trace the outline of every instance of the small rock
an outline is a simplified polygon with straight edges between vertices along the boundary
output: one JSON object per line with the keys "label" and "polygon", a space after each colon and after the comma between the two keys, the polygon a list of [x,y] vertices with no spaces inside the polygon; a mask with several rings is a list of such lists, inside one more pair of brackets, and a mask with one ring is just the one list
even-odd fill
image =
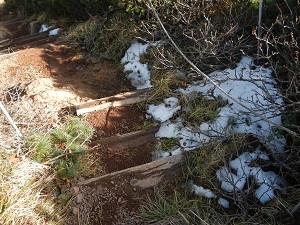
{"label": "small rock", "polygon": [[75,201],[77,204],[81,203],[83,199],[83,195],[82,194],[78,194],[76,197]]}
{"label": "small rock", "polygon": [[105,133],[102,129],[98,129],[100,130],[97,130],[97,134],[102,137],[103,135],[104,137]]}
{"label": "small rock", "polygon": [[82,63],[85,61],[84,55],[81,53],[80,53],[76,55],[69,60],[73,61],[71,62]]}
{"label": "small rock", "polygon": [[72,209],[72,213],[75,215],[77,215],[79,212],[79,208],[75,207]]}
{"label": "small rock", "polygon": [[79,192],[79,187],[75,186],[71,188],[70,191],[72,193],[77,195]]}
{"label": "small rock", "polygon": [[95,64],[100,62],[100,59],[95,57],[90,57],[86,59],[85,63],[88,64]]}
{"label": "small rock", "polygon": [[82,177],[79,177],[79,182],[82,182],[86,180]]}
{"label": "small rock", "polygon": [[135,188],[131,189],[135,192],[138,190]]}
{"label": "small rock", "polygon": [[111,181],[111,184],[114,184],[114,181]]}
{"label": "small rock", "polygon": [[133,185],[137,183],[139,181],[135,178],[133,178],[130,182],[131,185]]}

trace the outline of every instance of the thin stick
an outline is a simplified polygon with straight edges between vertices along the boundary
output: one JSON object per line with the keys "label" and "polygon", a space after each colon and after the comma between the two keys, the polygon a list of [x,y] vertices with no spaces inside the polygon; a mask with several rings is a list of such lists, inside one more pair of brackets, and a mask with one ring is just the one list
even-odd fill
{"label": "thin stick", "polygon": [[257,52],[257,61],[259,57],[259,55],[260,44],[262,29],[261,25],[262,15],[262,4],[263,0],[260,0],[259,5],[259,13],[258,28],[258,37]]}
{"label": "thin stick", "polygon": [[300,200],[297,205],[292,209],[291,214],[294,215],[295,215],[295,214],[300,208]]}
{"label": "thin stick", "polygon": [[11,125],[15,130],[17,134],[18,137],[22,137],[22,135],[20,131],[9,114],[6,109],[1,100],[0,103],[0,108],[3,112],[5,116]]}
{"label": "thin stick", "polygon": [[153,5],[151,0],[149,0],[149,4],[155,16],[163,30],[166,35],[174,47],[180,54],[192,67],[198,74],[204,77],[219,90],[226,96],[230,99],[249,111],[250,112],[256,116],[269,123],[281,129],[294,136],[299,137],[300,137],[300,135],[293,131],[276,123],[265,117],[259,114],[247,106],[236,99],[226,92],[207,75],[198,68],[195,64],[190,61],[187,57],[179,48],[175,43],[166,30],[159,17]]}

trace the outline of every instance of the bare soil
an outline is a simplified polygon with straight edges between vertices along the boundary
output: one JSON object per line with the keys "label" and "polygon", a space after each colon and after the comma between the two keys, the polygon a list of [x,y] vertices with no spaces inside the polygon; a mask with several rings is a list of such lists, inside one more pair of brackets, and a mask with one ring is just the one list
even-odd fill
{"label": "bare soil", "polygon": [[[138,214],[141,202],[143,202],[147,196],[147,190],[128,189],[128,184],[133,177],[122,176],[114,180],[107,179],[102,181],[101,183],[97,182],[86,185],[79,185],[79,193],[75,193],[76,197],[75,200],[76,204],[73,204],[73,217],[70,213],[70,219],[66,224],[124,224],[132,225],[143,224],[142,220],[137,216]],[[145,119],[145,113],[135,105],[131,106],[124,106],[101,111],[93,112],[87,115],[86,121],[91,124],[96,130],[93,140],[98,140],[98,139],[115,135],[128,133],[139,129],[144,125]],[[121,150],[109,148],[109,146],[101,145],[97,145],[91,148],[89,153],[95,161],[93,165],[97,170],[94,176],[107,174],[140,165],[152,161],[152,156],[151,152],[155,149],[155,143],[141,143],[141,145],[133,148],[129,148]]]}
{"label": "bare soil", "polygon": [[[55,126],[60,119],[61,111],[77,104],[90,100],[113,95],[123,92],[133,90],[122,71],[114,63],[88,55],[79,48],[60,41],[46,44],[17,51],[11,54],[0,55],[0,82],[1,99],[7,104],[22,103],[26,108],[19,108],[18,116],[23,116],[33,121],[42,123],[48,127]],[[76,199],[71,205],[68,218],[65,224],[142,224],[141,219],[136,217],[141,201],[145,199],[145,191],[124,190],[123,185],[130,181],[125,177],[115,181],[107,182],[103,185],[81,186],[79,192],[74,192]],[[136,106],[125,106],[91,113],[83,118],[96,129],[93,140],[118,134],[122,134],[141,129],[145,122],[145,112]],[[91,159],[96,162],[93,165],[97,175],[105,174],[142,164],[151,161],[151,156],[155,143],[142,143],[137,147],[121,151],[100,146],[91,147],[89,152]],[[28,27],[21,24],[17,33],[14,26],[6,24],[6,29],[13,33],[13,38],[28,34]],[[30,130],[29,126],[22,127],[20,123],[19,127],[23,133]],[[69,188],[76,186],[75,180]],[[88,178],[82,177],[81,181]]]}
{"label": "bare soil", "polygon": [[[101,111],[93,112],[88,115],[86,119],[96,130],[92,141],[97,140],[100,138],[107,137],[119,134],[123,134],[138,130],[142,128],[144,124],[146,115],[143,111],[139,109],[136,105],[127,106],[119,107]],[[94,146],[91,151],[97,160],[98,166],[105,174],[110,173],[128,168],[150,162],[152,159],[152,154],[154,147],[154,143],[141,143],[141,145],[134,148],[130,148],[123,150],[117,149],[113,149],[109,147],[101,145]]]}

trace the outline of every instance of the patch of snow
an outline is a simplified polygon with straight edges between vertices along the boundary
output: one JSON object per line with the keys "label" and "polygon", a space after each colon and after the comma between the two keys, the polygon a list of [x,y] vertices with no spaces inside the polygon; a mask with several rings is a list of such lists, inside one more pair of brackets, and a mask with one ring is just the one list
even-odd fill
{"label": "patch of snow", "polygon": [[[279,90],[275,87],[276,83],[272,77],[272,70],[268,68],[263,68],[253,64],[253,58],[244,56],[235,69],[227,69],[223,71],[217,71],[207,75],[225,91],[241,102],[275,123],[281,125],[280,107],[283,107],[284,103]],[[211,84],[204,80],[196,82],[185,89],[179,90],[184,94],[188,95],[194,92],[200,93],[209,99],[220,96],[229,103],[228,105],[222,108],[219,113],[217,119],[212,123],[208,125],[209,129],[205,130],[201,129],[202,133],[206,133],[210,136],[221,135],[225,136],[233,132],[238,133],[246,133],[255,135],[268,147],[273,150],[282,152],[286,142],[284,138],[274,132],[274,128],[267,122],[263,121],[230,99],[222,93]]]}
{"label": "patch of snow", "polygon": [[177,148],[171,152],[171,155],[178,155],[182,153],[182,149],[181,148]]}
{"label": "patch of snow", "polygon": [[42,24],[40,29],[39,31],[40,33],[49,31],[49,36],[53,36],[57,35],[60,31],[60,28],[52,29],[52,27],[45,24]]}
{"label": "patch of snow", "polygon": [[196,195],[203,196],[207,198],[214,198],[218,197],[209,189],[206,189],[201,186],[198,186],[193,184],[192,186],[192,190]]}
{"label": "patch of snow", "polygon": [[55,28],[57,29],[54,29],[49,32],[49,36],[55,36],[56,35],[60,32],[60,28]]}
{"label": "patch of snow", "polygon": [[45,25],[47,24],[42,24],[40,29],[39,32],[45,32],[49,30],[50,28],[51,30],[51,26]]}
{"label": "patch of snow", "polygon": [[150,72],[147,64],[142,64],[140,61],[140,56],[145,53],[146,53],[148,47],[153,46],[157,46],[161,42],[145,43],[140,43],[136,40],[135,40],[126,52],[123,58],[121,59],[121,63],[126,65],[124,67],[124,72],[130,72],[130,73],[127,77],[131,82],[133,86],[137,89],[141,89],[148,88],[152,87],[150,80]]}
{"label": "patch of snow", "polygon": [[161,151],[155,151],[153,154],[152,159],[155,160],[162,158],[165,158],[170,156],[170,153],[169,152]]}
{"label": "patch of snow", "polygon": [[157,105],[158,106],[152,104],[148,106],[147,114],[152,116],[155,120],[162,122],[164,122],[170,119],[173,115],[175,113],[181,109],[181,106],[178,106],[178,99],[173,97],[171,97],[164,100],[165,103],[164,103]]}
{"label": "patch of snow", "polygon": [[[178,90],[183,94],[190,95],[195,92],[200,93],[209,99],[220,96],[229,103],[220,110],[216,119],[212,122],[206,122],[197,127],[183,127],[179,130],[170,134],[160,131],[158,132],[157,137],[161,135],[165,137],[174,137],[180,139],[181,147],[186,150],[190,150],[204,145],[211,141],[211,137],[226,137],[233,133],[241,133],[252,134],[259,138],[268,148],[274,151],[282,152],[286,142],[285,138],[276,134],[273,126],[257,117],[253,115],[245,109],[224,95],[211,84],[201,80],[194,83],[187,88]],[[209,75],[220,87],[247,106],[253,109],[258,113],[265,116],[270,120],[280,125],[281,124],[280,107],[283,106],[283,100],[279,92],[275,87],[275,82],[272,78],[271,73],[271,69],[258,67],[253,64],[253,58],[244,56],[236,69],[229,69],[219,72],[214,72]],[[170,109],[160,106],[160,110],[156,113],[154,118],[163,119],[165,114],[169,115],[165,118],[172,118]],[[165,130],[164,124],[161,129]],[[149,105],[151,111],[153,106]],[[172,122],[176,124],[179,122]],[[169,122],[168,126],[171,126]]]}
{"label": "patch of snow", "polygon": [[218,200],[218,204],[225,208],[229,208],[229,201],[227,201],[227,200],[223,198],[219,198]]}
{"label": "patch of snow", "polygon": [[163,123],[162,123],[159,130],[155,135],[158,138],[170,138],[177,137],[179,133],[180,128],[180,124],[174,123],[172,123],[168,121],[167,121]]}
{"label": "patch of snow", "polygon": [[283,193],[285,192],[286,182],[272,171],[265,172],[259,167],[253,167],[249,166],[249,164],[263,154],[258,151],[253,153],[245,152],[229,163],[230,168],[224,166],[216,172],[218,180],[221,182],[221,188],[227,192],[231,192],[242,191],[245,185],[247,180],[250,176],[254,178],[254,182],[258,187],[255,192],[255,197],[263,204],[264,204],[271,200],[274,196],[274,191],[278,190]]}
{"label": "patch of snow", "polygon": [[[176,98],[168,98],[162,103],[158,105],[148,105],[147,113],[156,120],[162,123],[160,128],[156,135],[157,138],[178,138],[181,148],[173,150],[175,152],[158,152],[156,157],[166,157],[173,154],[178,154],[183,150],[191,150],[207,144],[215,137],[226,137],[234,133],[251,134],[259,138],[262,143],[271,150],[275,152],[283,152],[286,142],[285,138],[277,134],[273,126],[254,115],[244,108],[223,94],[221,91],[205,80],[201,80],[195,82],[184,89],[177,90],[188,96],[196,92],[201,94],[209,100],[220,97],[229,104],[221,108],[215,120],[211,122],[206,122],[197,127],[190,127],[184,126],[181,117],[171,122],[170,120],[181,108]],[[208,75],[213,81],[234,98],[239,100],[243,104],[277,124],[281,125],[281,110],[284,105],[284,103],[279,90],[275,87],[276,83],[272,76],[272,70],[254,65],[252,57],[244,56],[234,69],[227,69],[223,71],[216,71]],[[258,187],[255,192],[255,196],[263,205],[274,197],[274,191],[278,190],[285,193],[286,182],[272,171],[265,172],[259,167],[251,167],[250,163],[257,159],[269,160],[268,156],[257,149],[254,153],[245,152],[230,162],[228,167],[225,166],[219,169],[216,174],[218,179],[221,183],[221,188],[227,192],[242,191],[249,177],[253,177],[255,183]],[[128,76],[134,86],[138,89],[151,87],[150,78],[150,74],[147,64],[140,64],[140,55],[146,52],[148,47],[158,45],[159,42],[148,44],[142,44],[135,41],[127,51],[121,61],[125,66],[124,71],[128,71],[132,72]],[[208,189],[194,185],[192,188],[195,194],[201,195],[210,198],[216,198],[216,195]],[[224,207],[228,209],[230,203],[226,200],[221,198],[217,202]]]}

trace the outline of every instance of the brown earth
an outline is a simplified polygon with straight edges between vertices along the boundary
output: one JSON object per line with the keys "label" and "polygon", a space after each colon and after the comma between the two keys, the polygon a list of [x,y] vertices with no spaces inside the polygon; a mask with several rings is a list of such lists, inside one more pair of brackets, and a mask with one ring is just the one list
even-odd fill
{"label": "brown earth", "polygon": [[[79,48],[60,41],[51,42],[43,45],[17,51],[13,53],[0,55],[0,87],[1,99],[13,109],[16,109],[17,114],[11,113],[14,118],[23,118],[24,123],[17,123],[23,133],[31,129],[31,123],[40,124],[44,128],[56,126],[60,119],[61,111],[79,103],[94,99],[113,95],[122,92],[129,91],[133,89],[126,79],[124,74],[114,63],[88,55]],[[144,191],[126,190],[122,188],[129,180],[124,178],[104,186],[80,186],[80,192],[74,192],[76,200],[69,212],[69,217],[65,224],[142,224],[141,218],[135,217],[141,202],[146,196]],[[136,106],[122,106],[124,107],[113,108],[103,111],[93,112],[82,118],[95,127],[96,131],[93,140],[118,134],[122,134],[141,129],[145,122],[145,112]],[[94,165],[97,176],[150,162],[155,143],[142,143],[138,147],[122,150],[106,148],[105,146],[94,146],[89,150],[90,157],[95,161]],[[28,27],[24,26],[26,31],[18,33],[10,30],[14,34],[14,38],[26,34]],[[7,25],[7,30],[15,27]],[[75,180],[71,185],[76,187]]]}
{"label": "brown earth", "polygon": [[[141,111],[135,104],[131,106],[124,106],[96,112],[93,112],[88,115],[86,119],[88,123],[90,123],[94,127],[96,131],[94,135],[93,140],[97,140],[100,138],[107,137],[119,134],[123,134],[138,130],[142,128],[145,122],[145,112]],[[92,153],[99,162],[99,166],[105,174],[110,173],[128,168],[146,163],[152,161],[152,152],[154,148],[153,143],[144,143],[137,147],[124,150],[107,148],[106,146],[100,145],[94,146],[92,149]]]}
{"label": "brown earth", "polygon": [[[75,200],[76,204],[73,204],[73,217],[71,213],[67,224],[108,224],[124,224],[132,225],[143,224],[142,220],[137,215],[141,204],[147,196],[148,190],[140,190],[128,189],[128,185],[132,177],[123,176],[116,180],[110,180],[100,183],[93,183],[86,185],[78,185],[79,190],[78,193],[74,193],[76,197]],[[89,154],[91,155],[94,161],[93,165],[96,170],[94,176],[107,174],[140,165],[152,161],[152,156],[151,152],[155,149],[155,143],[143,143],[139,146],[120,150],[111,148],[104,145],[97,145],[92,147]],[[145,119],[145,112],[141,111],[136,105],[113,108],[90,113],[86,118],[87,122],[93,125],[96,130],[93,140],[99,140],[99,138],[108,137],[119,134],[124,134],[136,130],[144,125]]]}

